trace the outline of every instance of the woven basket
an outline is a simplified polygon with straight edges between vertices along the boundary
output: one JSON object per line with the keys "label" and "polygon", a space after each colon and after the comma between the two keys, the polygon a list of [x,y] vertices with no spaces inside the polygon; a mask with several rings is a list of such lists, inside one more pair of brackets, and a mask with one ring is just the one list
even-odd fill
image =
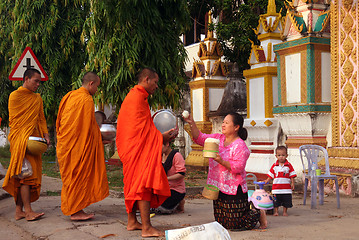
{"label": "woven basket", "polygon": [[217,200],[218,198],[219,193],[219,189],[216,187],[212,185],[207,185],[203,188],[202,195],[206,198],[212,200]]}
{"label": "woven basket", "polygon": [[217,143],[211,142],[206,142],[204,143],[203,152],[203,157],[208,158],[216,158],[217,156],[219,145]]}

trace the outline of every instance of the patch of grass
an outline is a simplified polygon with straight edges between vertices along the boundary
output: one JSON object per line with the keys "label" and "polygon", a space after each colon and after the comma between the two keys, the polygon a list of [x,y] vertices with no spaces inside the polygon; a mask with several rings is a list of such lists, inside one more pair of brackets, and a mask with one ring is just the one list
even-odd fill
{"label": "patch of grass", "polygon": [[9,165],[10,161],[10,158],[2,158],[1,156],[0,161],[1,165],[2,164],[5,169],[7,169]]}
{"label": "patch of grass", "polygon": [[186,179],[200,179],[207,178],[207,174],[209,174],[205,171],[198,170],[192,171],[188,171],[187,169],[186,174]]}
{"label": "patch of grass", "polygon": [[9,165],[10,161],[10,147],[11,146],[7,145],[3,147],[0,147],[0,162],[3,166],[3,167],[7,169]]}
{"label": "patch of grass", "polygon": [[190,166],[186,166],[186,175],[185,179],[189,180],[192,179],[207,179],[208,171],[207,172],[207,167],[202,167]]}
{"label": "patch of grass", "polygon": [[43,175],[56,178],[61,178],[61,177],[58,166],[56,162],[56,158],[53,154],[52,156],[48,155],[43,155],[42,158],[42,164],[43,172],[42,170]]}
{"label": "patch of grass", "polygon": [[203,186],[203,184],[194,182],[185,181],[185,186],[188,187],[196,187]]}
{"label": "patch of grass", "polygon": [[10,157],[10,146],[8,145],[4,145],[6,146],[0,147],[0,157],[4,157],[5,158]]}
{"label": "patch of grass", "polygon": [[[60,178],[60,173],[58,169],[58,167],[55,161],[55,155],[44,154],[42,157],[43,175],[49,176],[51,177]],[[3,167],[7,169],[10,163],[10,157],[11,157],[9,145],[4,147],[0,147],[0,161],[3,166]]]}
{"label": "patch of grass", "polygon": [[[187,170],[186,172],[185,181],[186,187],[204,186],[206,182],[208,172],[206,167],[198,167],[186,166]],[[110,189],[117,191],[123,191],[123,175],[122,166],[110,165],[106,165],[107,175]],[[56,162],[55,151],[47,152],[42,156],[43,166],[43,175],[57,178],[61,178],[57,163]],[[9,145],[4,147],[0,147],[0,161],[4,168],[8,168],[10,161],[10,156]],[[52,193],[49,191],[48,196],[50,194],[58,194],[56,193]],[[55,195],[53,196],[59,196]]]}
{"label": "patch of grass", "polygon": [[122,166],[108,165],[106,166],[107,170],[107,173],[108,181],[110,189],[118,191],[122,191],[123,189],[124,184],[123,183],[123,175]]}
{"label": "patch of grass", "polygon": [[207,176],[208,172],[206,167],[202,167],[186,166],[186,172],[185,181],[186,187],[204,186],[206,184]]}
{"label": "patch of grass", "polygon": [[59,196],[62,194],[60,192],[48,191],[46,191],[46,195],[49,196]]}

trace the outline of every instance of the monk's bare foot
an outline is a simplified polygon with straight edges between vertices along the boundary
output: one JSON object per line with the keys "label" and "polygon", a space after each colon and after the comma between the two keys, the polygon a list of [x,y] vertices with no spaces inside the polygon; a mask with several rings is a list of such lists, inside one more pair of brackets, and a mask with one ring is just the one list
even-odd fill
{"label": "monk's bare foot", "polygon": [[288,214],[287,213],[283,213],[283,216],[288,216]]}
{"label": "monk's bare foot", "polygon": [[154,237],[163,237],[165,236],[165,232],[163,231],[161,231],[153,227],[151,227],[147,229],[142,229],[142,236],[143,238]]}
{"label": "monk's bare foot", "polygon": [[25,214],[25,219],[28,221],[34,221],[39,219],[45,214],[43,213],[29,212]]}
{"label": "monk's bare foot", "polygon": [[85,221],[93,218],[94,216],[94,214],[88,214],[86,213],[82,210],[76,213],[71,215],[70,219],[73,221]]}
{"label": "monk's bare foot", "polygon": [[278,212],[277,212],[272,215],[274,216],[279,216]]}
{"label": "monk's bare foot", "polygon": [[15,215],[15,219],[16,221],[22,219],[26,217],[26,216],[25,212],[21,211],[22,212],[16,212]]}
{"label": "monk's bare foot", "polygon": [[135,224],[128,224],[127,226],[127,230],[129,231],[142,230],[142,224],[138,222],[133,223]]}

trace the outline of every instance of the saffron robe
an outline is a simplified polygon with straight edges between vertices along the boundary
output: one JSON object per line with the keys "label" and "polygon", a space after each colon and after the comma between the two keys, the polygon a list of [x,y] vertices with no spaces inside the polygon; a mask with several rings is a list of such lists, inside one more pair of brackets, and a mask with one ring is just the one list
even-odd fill
{"label": "saffron robe", "polygon": [[119,156],[123,164],[124,184],[124,189],[125,201],[127,213],[133,212],[134,203],[138,200],[142,200],[149,201],[152,208],[156,208],[162,204],[171,194],[167,177],[162,165],[162,150],[163,136],[155,126],[151,117],[149,105],[147,99],[149,95],[142,86],[136,85],[128,94],[122,103],[117,122],[117,130],[116,143]]}
{"label": "saffron robe", "polygon": [[57,155],[63,184],[61,194],[61,209],[64,215],[71,215],[83,209],[92,204],[102,200],[109,195],[109,189],[106,170],[103,145],[100,130],[95,118],[94,111],[95,113],[93,98],[85,88],[82,87],[77,90],[71,91],[64,96],[60,103],[56,124],[57,134]]}
{"label": "saffron robe", "polygon": [[[43,103],[40,94],[35,93],[28,89],[23,87],[20,87],[9,95],[9,121],[10,131],[8,138],[10,145],[11,158],[10,163],[3,185],[3,189],[13,196],[17,202],[18,193],[20,185],[22,184],[30,186],[30,201],[33,202],[39,198],[42,178],[42,162],[41,155],[36,156],[28,153],[26,151],[27,142],[30,136],[35,136],[39,137],[48,132],[45,118],[43,110]],[[12,176],[20,174],[24,158],[28,159],[33,169],[33,173],[30,177],[20,180]]]}

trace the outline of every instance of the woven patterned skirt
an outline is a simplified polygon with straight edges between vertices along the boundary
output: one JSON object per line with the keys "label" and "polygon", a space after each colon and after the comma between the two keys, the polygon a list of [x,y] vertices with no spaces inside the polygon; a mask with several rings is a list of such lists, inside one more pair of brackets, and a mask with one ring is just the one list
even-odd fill
{"label": "woven patterned skirt", "polygon": [[254,228],[259,221],[260,213],[258,209],[251,210],[250,205],[248,201],[248,197],[247,193],[243,193],[241,186],[239,186],[236,195],[229,195],[225,194],[220,191],[218,199],[213,201],[214,213],[215,220],[220,223],[223,227],[227,229],[244,230],[249,230]]}

